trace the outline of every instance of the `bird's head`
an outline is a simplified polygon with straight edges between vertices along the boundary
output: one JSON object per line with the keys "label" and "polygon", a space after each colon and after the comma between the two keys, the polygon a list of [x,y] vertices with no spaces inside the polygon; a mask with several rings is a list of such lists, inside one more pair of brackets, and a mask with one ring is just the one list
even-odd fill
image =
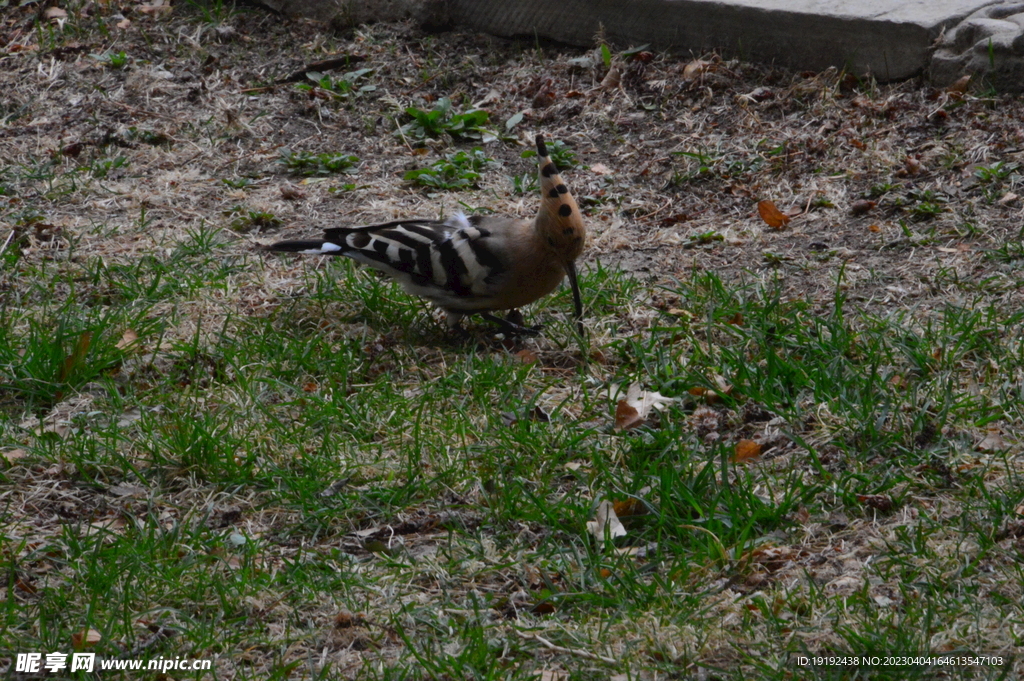
{"label": "bird's head", "polygon": [[536,219],[537,230],[547,247],[556,253],[564,265],[573,262],[583,251],[586,233],[579,207],[548,154],[543,136],[537,134],[536,141],[538,155],[541,202]]}

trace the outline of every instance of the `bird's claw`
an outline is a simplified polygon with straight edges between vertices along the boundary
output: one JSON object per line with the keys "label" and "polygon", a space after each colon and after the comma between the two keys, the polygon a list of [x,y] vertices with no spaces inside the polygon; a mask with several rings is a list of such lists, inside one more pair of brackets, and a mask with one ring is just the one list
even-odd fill
{"label": "bird's claw", "polygon": [[498,325],[503,332],[511,336],[534,336],[538,335],[543,325],[537,325],[529,327],[523,325],[521,322],[524,321],[521,314],[516,310],[512,310],[505,319],[486,313],[480,313],[483,318]]}

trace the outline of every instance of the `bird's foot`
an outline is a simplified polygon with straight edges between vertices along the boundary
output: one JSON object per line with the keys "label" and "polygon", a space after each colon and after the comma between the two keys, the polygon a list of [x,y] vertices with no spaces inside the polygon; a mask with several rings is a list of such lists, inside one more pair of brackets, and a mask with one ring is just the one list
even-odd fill
{"label": "bird's foot", "polygon": [[496,324],[501,328],[502,332],[512,336],[534,336],[538,335],[543,325],[538,325],[530,327],[525,326],[522,314],[517,310],[511,310],[504,320],[489,313],[481,313],[481,316],[488,321]]}

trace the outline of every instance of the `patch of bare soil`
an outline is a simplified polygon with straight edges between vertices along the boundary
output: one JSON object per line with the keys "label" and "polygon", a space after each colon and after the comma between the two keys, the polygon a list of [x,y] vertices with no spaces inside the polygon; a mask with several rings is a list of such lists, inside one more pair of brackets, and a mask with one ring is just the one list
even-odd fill
{"label": "patch of bare soil", "polygon": [[[915,83],[881,86],[836,72],[798,74],[705,56],[701,61],[644,53],[616,58],[611,80],[599,52],[568,51],[460,33],[422,36],[407,26],[375,26],[345,37],[324,33],[321,27],[256,13],[236,14],[214,25],[137,5],[87,4],[78,10],[106,19],[120,11],[109,37],[85,32],[79,39],[37,40],[35,6],[8,11],[4,21],[4,125],[0,132],[7,164],[29,166],[42,149],[68,168],[122,155],[129,162],[106,173],[101,191],[70,193],[46,205],[45,220],[65,237],[79,239],[79,253],[128,258],[174,240],[202,222],[228,226],[237,203],[284,220],[280,235],[312,234],[322,227],[458,210],[460,202],[523,215],[533,211],[533,197],[512,195],[507,175],[533,172],[516,145],[489,143],[485,152],[503,162],[502,172],[488,172],[480,193],[428,195],[401,182],[402,171],[426,164],[422,149],[393,133],[406,105],[428,109],[441,97],[488,110],[494,129],[522,111],[515,133],[524,141],[539,130],[573,148],[584,166],[566,173],[589,214],[593,234],[586,257],[662,279],[696,268],[712,269],[726,277],[767,273],[784,278],[794,295],[830,296],[840,273],[852,299],[883,307],[895,301],[927,307],[969,299],[982,281],[1009,298],[1019,289],[1004,259],[986,257],[994,250],[1019,243],[1021,210],[1017,168],[1024,146],[1021,103],[1014,98],[925,89]],[[272,82],[335,55],[354,55],[373,72],[374,90],[343,99]],[[283,150],[351,154],[362,158],[352,191],[337,192],[331,183],[309,184],[297,200],[278,157]],[[798,218],[776,231],[760,220],[754,205],[763,198]],[[220,180],[254,177],[255,190],[233,190]],[[17,223],[18,198],[5,205],[5,223]],[[446,141],[429,141],[425,159],[439,155]],[[121,51],[128,61],[119,69],[109,63]],[[263,234],[239,236],[240,249]]]}

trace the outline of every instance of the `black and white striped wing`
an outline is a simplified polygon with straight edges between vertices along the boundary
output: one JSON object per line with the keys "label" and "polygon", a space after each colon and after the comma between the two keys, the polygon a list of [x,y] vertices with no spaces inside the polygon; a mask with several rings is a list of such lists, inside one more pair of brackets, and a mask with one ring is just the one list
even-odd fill
{"label": "black and white striped wing", "polygon": [[495,251],[491,231],[468,219],[460,213],[445,221],[406,220],[358,228],[338,228],[325,230],[325,240],[319,252],[347,256],[380,270],[398,280],[410,293],[424,297],[449,310],[486,310],[500,276],[507,266]]}

